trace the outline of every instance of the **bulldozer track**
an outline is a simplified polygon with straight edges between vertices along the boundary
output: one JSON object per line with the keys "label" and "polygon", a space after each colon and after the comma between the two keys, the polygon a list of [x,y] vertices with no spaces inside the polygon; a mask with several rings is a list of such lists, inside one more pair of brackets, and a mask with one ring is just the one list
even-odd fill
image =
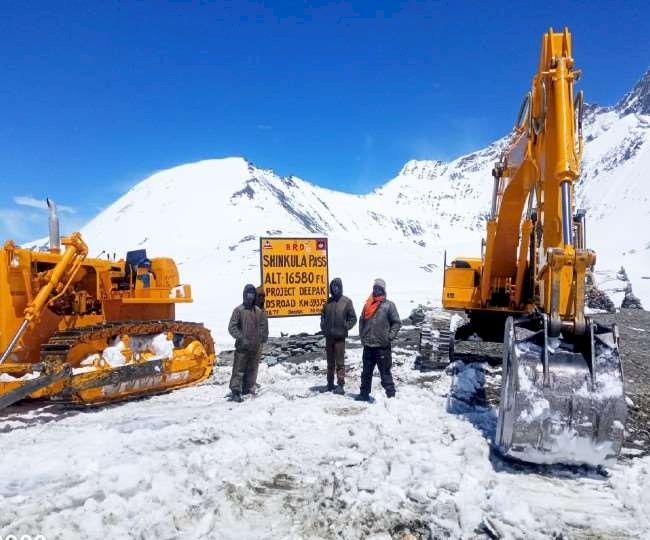
{"label": "bulldozer track", "polygon": [[[208,356],[213,356],[215,351],[210,331],[200,323],[169,320],[147,320],[143,321],[117,321],[55,332],[40,348],[40,361],[44,369],[41,376],[0,395],[0,410],[58,381],[69,381],[58,393],[51,395],[49,399],[94,405],[114,401],[122,401],[142,396],[166,392],[202,380],[206,374],[198,375],[196,380],[188,378],[189,370],[180,370],[181,376],[167,370],[164,359],[154,359],[145,362],[114,367],[101,375],[84,381],[73,382],[74,361],[69,358],[70,353],[76,346],[88,344],[88,351],[97,350],[99,342],[108,346],[111,339],[120,336],[143,336],[170,332],[174,334],[174,341],[184,340],[188,337],[199,341]],[[88,401],[80,395],[86,391],[106,387],[109,393],[93,397]]]}
{"label": "bulldozer track", "polygon": [[108,340],[120,335],[140,335],[159,334],[165,332],[170,332],[187,337],[193,337],[200,341],[208,354],[215,354],[214,343],[209,330],[199,323],[170,320],[148,320],[144,321],[116,321],[93,326],[83,327],[67,330],[59,331],[53,334],[48,341],[41,346],[40,353],[41,362],[47,366],[66,362],[69,352],[77,345],[103,340],[108,344]]}

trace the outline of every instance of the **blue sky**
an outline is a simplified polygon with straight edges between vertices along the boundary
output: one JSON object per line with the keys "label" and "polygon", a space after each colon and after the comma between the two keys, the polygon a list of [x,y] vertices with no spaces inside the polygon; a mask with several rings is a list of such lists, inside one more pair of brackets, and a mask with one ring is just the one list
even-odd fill
{"label": "blue sky", "polygon": [[49,195],[68,208],[61,214],[67,229],[78,227],[141,179],[157,170],[196,160],[237,155],[283,174],[294,174],[324,186],[358,193],[367,191],[393,177],[408,159],[449,159],[483,146],[508,132],[537,64],[541,37],[547,28],[568,26],[574,35],[574,58],[585,73],[581,82],[588,101],[612,105],[632,86],[650,64],[650,10],[644,2],[535,2],[531,4],[499,2],[313,2],[306,8],[295,2],[5,2],[0,20],[0,240],[11,236],[20,241],[46,234],[42,199]]}

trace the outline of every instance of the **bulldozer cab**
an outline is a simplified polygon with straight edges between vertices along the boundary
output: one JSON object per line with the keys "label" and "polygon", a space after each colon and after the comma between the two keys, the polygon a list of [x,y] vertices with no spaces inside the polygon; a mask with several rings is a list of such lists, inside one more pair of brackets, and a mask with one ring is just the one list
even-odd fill
{"label": "bulldozer cab", "polygon": [[145,276],[151,268],[151,260],[147,258],[147,254],[145,249],[127,251],[123,276],[120,276],[117,285],[119,290],[128,290],[134,288],[138,288],[138,279],[140,282],[140,289],[146,281],[146,288],[151,287],[151,276]]}

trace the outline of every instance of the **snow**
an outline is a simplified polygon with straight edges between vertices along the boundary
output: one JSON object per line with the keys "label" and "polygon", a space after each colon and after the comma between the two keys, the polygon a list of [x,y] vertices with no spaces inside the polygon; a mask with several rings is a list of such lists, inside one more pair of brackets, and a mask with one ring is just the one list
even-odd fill
{"label": "snow", "polygon": [[[148,357],[147,360],[166,359],[172,356],[174,348],[173,341],[169,340],[166,334],[162,333],[157,335],[129,336],[129,349],[135,356],[137,361],[141,353],[148,352],[153,354],[153,357]],[[111,367],[115,367],[125,365],[127,360],[123,352],[126,348],[125,344],[118,335],[112,344],[106,347],[101,354],[101,359]],[[89,354],[80,364],[84,367],[74,369],[75,374],[93,371],[93,367],[100,357],[97,353]]]}
{"label": "snow", "polygon": [[403,352],[393,355],[398,397],[391,400],[384,397],[377,376],[373,383],[374,404],[357,403],[350,398],[358,386],[362,351],[348,349],[348,395],[320,394],[311,388],[324,383],[325,360],[297,365],[282,363],[271,368],[260,365],[261,394],[238,405],[225,400],[231,368],[220,365],[214,378],[207,383],[144,400],[51,418],[53,405],[32,409],[3,420],[3,459],[0,464],[0,535],[41,533],[62,538],[234,538],[333,538],[392,537],[391,531],[428,527],[438,536],[471,537],[484,525],[501,531],[505,537],[545,538],[561,534],[566,537],[641,537],[650,531],[650,501],[648,492],[650,457],[618,463],[607,477],[590,470],[513,465],[494,454],[490,440],[495,431],[495,410],[475,406],[460,414],[446,410],[451,378],[442,372],[435,378],[412,370],[414,354]]}
{"label": "snow", "polygon": [[557,455],[561,455],[564,462],[568,464],[597,464],[610,467],[615,463],[616,459],[611,457],[617,455],[610,440],[596,443],[590,438],[579,436],[573,428],[565,428],[554,434],[552,440],[548,441],[548,447],[543,451],[529,446],[517,452],[517,458],[530,463],[545,464],[551,464],[557,460]]}
{"label": "snow", "polygon": [[40,373],[34,372],[32,373],[28,373],[20,377],[15,377],[9,374],[5,373],[0,373],[0,382],[7,382],[26,381],[31,380],[40,376]]}
{"label": "snow", "polygon": [[154,359],[163,359],[171,357],[174,349],[173,341],[169,339],[165,333],[160,333],[160,334],[148,336],[138,336],[130,337],[129,342],[129,346],[134,353],[141,353],[147,351],[154,354]]}
{"label": "snow", "polygon": [[623,384],[621,378],[617,375],[610,372],[603,372],[597,371],[592,391],[590,384],[586,381],[578,390],[576,394],[583,397],[591,397],[591,399],[602,401],[608,399],[620,397],[623,393]]}
{"label": "snow", "polygon": [[[102,359],[104,360],[112,367],[123,365],[126,363],[126,358],[122,352],[125,348],[125,344],[118,336],[115,339],[113,344],[105,348],[102,352]],[[89,359],[84,360],[86,363]]]}

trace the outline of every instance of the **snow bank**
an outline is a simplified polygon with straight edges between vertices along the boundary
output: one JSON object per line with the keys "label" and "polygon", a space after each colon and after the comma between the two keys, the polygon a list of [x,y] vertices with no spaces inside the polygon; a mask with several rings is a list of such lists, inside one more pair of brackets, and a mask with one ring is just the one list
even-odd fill
{"label": "snow bank", "polygon": [[[238,405],[225,400],[230,369],[222,366],[209,383],[164,395],[87,412],[65,414],[53,422],[49,406],[4,419],[0,468],[0,535],[41,533],[64,538],[144,538],[364,538],[377,534],[384,538],[400,530],[441,537],[473,537],[486,526],[501,531],[505,537],[642,537],[650,531],[648,491],[649,457],[615,465],[609,478],[564,468],[544,469],[514,467],[494,455],[477,418],[494,417],[494,410],[480,408],[463,415],[450,414],[446,408],[451,379],[444,373],[432,375],[412,371],[414,356],[401,352],[393,356],[397,398],[386,400],[376,377],[373,384],[374,404],[361,404],[347,397],[318,393],[311,388],[325,383],[324,360],[298,365],[260,366],[261,394]],[[361,359],[359,349],[348,350],[348,392],[358,388]]]}

